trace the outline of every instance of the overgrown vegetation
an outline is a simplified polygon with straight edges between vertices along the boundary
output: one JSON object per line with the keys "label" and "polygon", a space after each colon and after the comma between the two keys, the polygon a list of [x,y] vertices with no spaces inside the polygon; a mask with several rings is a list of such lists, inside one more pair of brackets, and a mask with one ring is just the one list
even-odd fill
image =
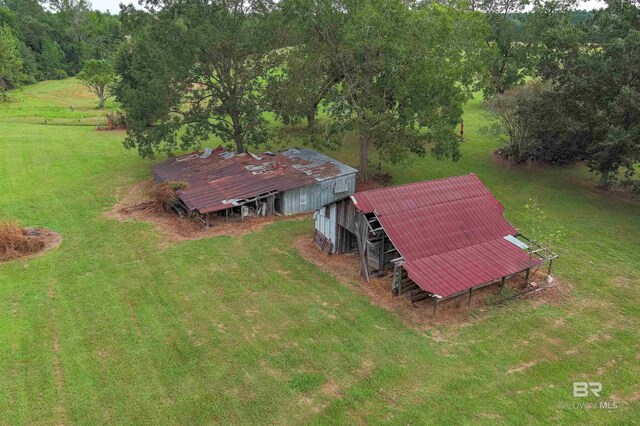
{"label": "overgrown vegetation", "polygon": [[121,111],[108,111],[105,116],[108,124],[104,127],[100,127],[100,129],[109,130],[127,130],[127,119],[125,114]]}
{"label": "overgrown vegetation", "polygon": [[[85,0],[0,0],[0,80],[7,64],[13,64],[19,68],[19,72],[13,74],[9,80],[12,88],[21,84],[48,79],[59,79],[79,72],[85,61],[92,59],[111,59],[118,49],[123,40],[119,16],[92,10],[90,2]],[[3,54],[3,38],[7,37],[6,32],[17,46],[19,60],[6,61]]]}
{"label": "overgrown vegetation", "polygon": [[152,200],[153,205],[157,210],[171,212],[180,201],[180,199],[176,193],[177,190],[185,188],[188,184],[184,182],[164,182],[153,186],[149,191],[149,195]]}
{"label": "overgrown vegetation", "polygon": [[570,164],[584,160],[592,171],[600,176],[600,186],[605,188],[620,180],[627,186],[637,187],[634,178],[640,155],[640,9],[635,2],[624,0],[607,1],[607,8],[593,13],[584,24],[565,24],[549,37],[539,39],[544,47],[532,72],[544,79],[507,90],[489,100],[489,108],[499,121],[496,129],[507,137],[503,153],[512,161],[541,160],[553,163]]}

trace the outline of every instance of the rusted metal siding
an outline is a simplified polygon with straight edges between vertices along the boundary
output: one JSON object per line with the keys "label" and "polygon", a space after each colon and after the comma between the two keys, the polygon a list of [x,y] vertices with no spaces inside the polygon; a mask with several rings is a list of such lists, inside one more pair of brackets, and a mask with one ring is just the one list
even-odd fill
{"label": "rusted metal siding", "polygon": [[[309,185],[285,191],[282,194],[282,213],[286,215],[315,211],[322,207],[335,201],[346,197],[353,194],[355,190],[355,173],[349,175],[328,179]],[[346,190],[336,193],[336,185],[339,190],[346,189]]]}

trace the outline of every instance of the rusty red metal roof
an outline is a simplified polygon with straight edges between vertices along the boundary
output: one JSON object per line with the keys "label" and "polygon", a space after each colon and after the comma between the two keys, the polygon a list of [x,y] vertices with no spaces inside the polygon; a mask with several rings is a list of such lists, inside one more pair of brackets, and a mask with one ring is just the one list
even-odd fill
{"label": "rusty red metal roof", "polygon": [[220,146],[208,155],[196,152],[173,158],[152,167],[158,182],[185,182],[187,187],[176,192],[189,209],[205,213],[220,211],[234,206],[239,201],[265,194],[273,191],[280,192],[313,184],[320,181],[357,172],[356,170],[324,155],[309,149],[290,149],[277,154],[265,153],[260,155],[248,154],[235,154]]}
{"label": "rusty red metal roof", "polygon": [[528,253],[503,238],[498,238],[458,249],[408,261],[403,265],[412,280],[424,290],[444,298],[459,293],[486,283],[494,282],[502,277],[510,275],[540,264],[540,260],[536,258],[531,261]]}
{"label": "rusty red metal roof", "polygon": [[474,174],[377,189],[356,193],[352,198],[357,208],[364,213],[374,213],[390,239],[405,261],[404,266],[412,280],[425,291],[441,297],[446,297],[537,265],[539,260],[531,260],[526,252],[503,238],[508,235],[516,235],[517,231],[502,215],[504,208],[499,202]]}

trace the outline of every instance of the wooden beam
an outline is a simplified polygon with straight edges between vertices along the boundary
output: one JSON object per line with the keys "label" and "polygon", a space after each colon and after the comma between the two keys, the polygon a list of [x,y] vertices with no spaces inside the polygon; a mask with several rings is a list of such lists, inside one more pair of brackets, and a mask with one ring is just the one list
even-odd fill
{"label": "wooden beam", "polygon": [[470,288],[469,291],[468,307],[469,306],[471,306],[472,295],[473,293],[473,288]]}
{"label": "wooden beam", "polygon": [[529,282],[530,268],[528,268],[526,269],[525,280],[525,284],[528,284]]}
{"label": "wooden beam", "polygon": [[500,289],[500,294],[502,294],[505,286],[505,283],[506,277],[503,276],[501,280]]}
{"label": "wooden beam", "polygon": [[381,242],[379,257],[379,271],[378,275],[380,276],[384,275],[384,265],[385,267],[384,261],[385,255],[384,251],[385,241],[384,235]]}

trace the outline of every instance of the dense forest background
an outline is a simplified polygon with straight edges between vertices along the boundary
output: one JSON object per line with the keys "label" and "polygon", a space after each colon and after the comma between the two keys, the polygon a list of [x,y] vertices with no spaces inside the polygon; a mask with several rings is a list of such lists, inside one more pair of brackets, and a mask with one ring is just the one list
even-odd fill
{"label": "dense forest background", "polygon": [[[123,40],[122,28],[119,16],[92,10],[90,3],[80,0],[65,0],[42,2],[35,0],[0,0],[0,46],[4,47],[5,53],[10,50],[15,53],[4,60],[13,62],[13,68],[10,78],[5,78],[4,82],[9,88],[38,81],[52,79],[60,79],[76,75],[88,59],[105,59],[112,60]],[[4,64],[2,70],[10,68],[9,64]]]}

